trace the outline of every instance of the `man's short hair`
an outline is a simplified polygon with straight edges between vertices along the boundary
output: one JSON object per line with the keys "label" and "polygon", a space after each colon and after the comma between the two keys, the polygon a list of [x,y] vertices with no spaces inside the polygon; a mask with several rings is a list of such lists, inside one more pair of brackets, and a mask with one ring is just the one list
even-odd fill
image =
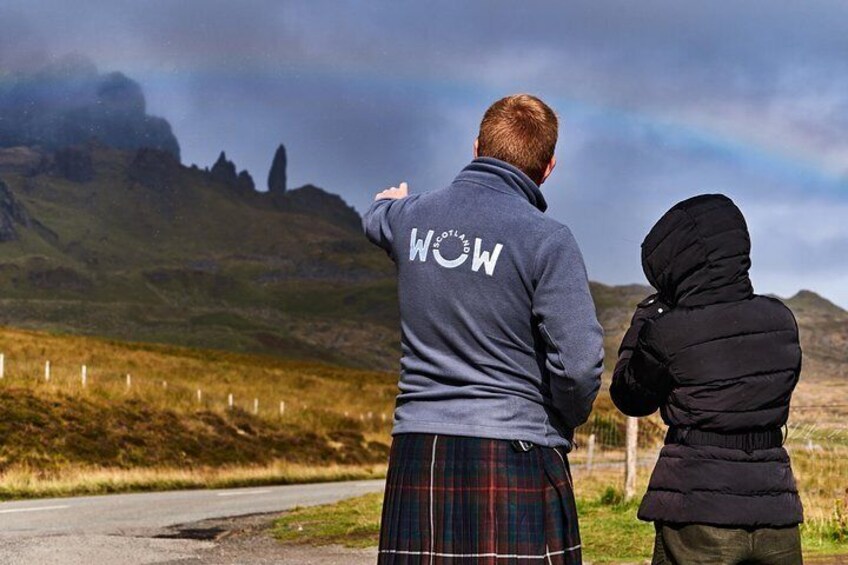
{"label": "man's short hair", "polygon": [[489,107],[485,113],[481,123],[478,138],[478,156],[496,158],[513,165],[521,170],[537,183],[542,181],[547,166],[553,157],[558,136],[558,119],[553,110],[537,97],[527,94],[516,94],[500,99]]}

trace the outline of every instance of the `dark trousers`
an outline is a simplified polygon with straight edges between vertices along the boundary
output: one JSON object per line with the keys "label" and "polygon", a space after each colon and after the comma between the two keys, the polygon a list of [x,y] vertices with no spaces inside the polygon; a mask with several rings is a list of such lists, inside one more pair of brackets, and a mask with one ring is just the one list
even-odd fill
{"label": "dark trousers", "polygon": [[803,563],[801,549],[800,534],[798,526],[779,528],[737,529],[694,524],[684,525],[656,524],[656,537],[652,565],[799,565]]}

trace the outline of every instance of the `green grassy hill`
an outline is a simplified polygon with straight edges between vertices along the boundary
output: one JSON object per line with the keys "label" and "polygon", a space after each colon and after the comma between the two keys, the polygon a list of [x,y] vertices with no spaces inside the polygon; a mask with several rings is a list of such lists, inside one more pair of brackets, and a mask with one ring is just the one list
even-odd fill
{"label": "green grassy hill", "polygon": [[275,354],[284,357],[321,360],[352,365],[385,367],[394,350],[396,319],[391,266],[359,235],[358,216],[338,198],[312,186],[274,195],[236,187],[203,170],[181,166],[170,154],[149,150],[130,152],[94,145],[79,149],[91,159],[91,180],[75,181],[78,176],[56,168],[55,155],[27,147],[0,151],[0,324],[108,336],[126,339]]}
{"label": "green grassy hill", "polygon": [[[0,324],[138,341],[271,354],[281,357],[381,369],[396,369],[399,350],[394,268],[382,252],[370,245],[360,233],[359,216],[338,197],[311,186],[285,192],[261,193],[244,184],[224,155],[211,171],[180,165],[171,154],[154,150],[122,151],[94,143],[60,152],[29,148],[0,149]],[[811,374],[845,374],[848,334],[847,313],[812,292],[802,292],[787,302],[798,315]],[[608,369],[614,362],[616,350],[636,303],[651,291],[640,284],[615,287],[592,283],[592,290],[607,337]]]}

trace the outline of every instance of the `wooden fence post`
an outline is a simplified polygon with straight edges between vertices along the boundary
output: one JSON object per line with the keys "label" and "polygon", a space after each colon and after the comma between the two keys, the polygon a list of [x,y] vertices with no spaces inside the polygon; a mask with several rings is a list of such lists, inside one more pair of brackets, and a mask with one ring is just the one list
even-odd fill
{"label": "wooden fence post", "polygon": [[638,424],[637,418],[632,417],[628,417],[626,427],[626,442],[625,465],[625,482],[624,487],[626,500],[630,500],[635,496],[636,492],[637,456]]}
{"label": "wooden fence post", "polygon": [[587,472],[591,475],[593,468],[596,437],[594,433],[589,436],[588,440],[587,461]]}
{"label": "wooden fence post", "polygon": [[87,365],[82,365],[81,370],[81,384],[84,389],[87,385]]}
{"label": "wooden fence post", "polygon": [[231,392],[228,396],[228,406],[230,410],[232,410],[234,406],[234,400],[233,395]]}
{"label": "wooden fence post", "polygon": [[5,376],[5,354],[1,353],[0,354],[0,379],[3,379]]}
{"label": "wooden fence post", "polygon": [[49,382],[51,374],[50,376],[51,369],[50,362],[48,359],[45,363],[45,382]]}
{"label": "wooden fence post", "polygon": [[196,393],[197,401],[198,403],[202,403],[202,391],[201,389],[197,389]]}
{"label": "wooden fence post", "polygon": [[130,374],[126,374],[126,388],[129,390],[131,387],[131,376]]}
{"label": "wooden fence post", "polygon": [[280,401],[279,406],[279,413],[280,417],[283,417],[285,413],[285,401]]}
{"label": "wooden fence post", "polygon": [[259,408],[259,402],[258,398],[254,398],[253,409],[253,414],[256,415],[258,414]]}

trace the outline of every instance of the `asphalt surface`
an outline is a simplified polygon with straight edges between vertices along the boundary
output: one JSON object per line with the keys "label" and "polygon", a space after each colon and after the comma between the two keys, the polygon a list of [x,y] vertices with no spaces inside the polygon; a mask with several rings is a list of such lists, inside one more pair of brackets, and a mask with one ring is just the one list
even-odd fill
{"label": "asphalt surface", "polygon": [[[383,490],[383,480],[217,490],[201,490],[30,500],[0,503],[0,565],[236,565],[373,565],[376,561],[376,550],[351,550],[338,547],[316,547],[281,545],[269,533],[270,524],[278,513],[295,507],[330,503],[345,498]],[[621,466],[621,462],[597,462],[595,468]],[[648,457],[639,464],[652,464],[656,457]]]}
{"label": "asphalt surface", "polygon": [[[0,564],[54,565],[144,564],[243,563],[281,563],[290,561],[279,552],[283,549],[266,535],[267,548],[253,548],[256,537],[250,535],[250,519],[232,521],[231,517],[257,515],[255,530],[267,529],[270,514],[301,506],[322,504],[383,489],[384,481],[377,480],[219,490],[201,490],[33,500],[0,503]],[[224,544],[218,535],[228,535],[234,531],[248,534],[234,536]],[[248,551],[239,553],[240,541],[249,541]],[[374,557],[363,555],[363,562],[370,562]]]}

